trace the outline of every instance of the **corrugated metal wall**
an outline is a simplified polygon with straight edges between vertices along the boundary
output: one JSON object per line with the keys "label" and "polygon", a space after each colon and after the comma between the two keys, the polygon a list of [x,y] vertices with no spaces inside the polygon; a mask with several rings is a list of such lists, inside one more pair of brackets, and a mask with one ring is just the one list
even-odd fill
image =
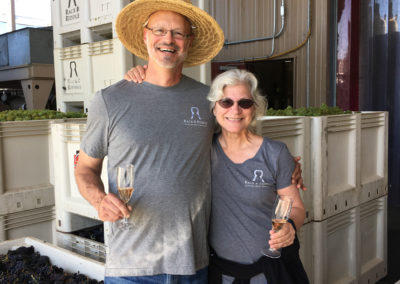
{"label": "corrugated metal wall", "polygon": [[[291,53],[278,58],[294,58],[295,62],[294,95],[294,107],[306,106],[308,100],[310,106],[317,106],[327,101],[328,84],[328,65],[329,61],[328,38],[328,0],[285,0],[285,25],[282,33],[275,41],[274,55],[287,51],[298,46],[307,38],[308,30],[308,3],[311,2],[311,27],[309,69],[309,96],[307,100],[307,45]],[[210,0],[210,12],[222,27],[227,41],[231,42],[273,36],[274,0]],[[272,50],[273,40],[268,40],[225,46],[213,62],[223,61],[250,60],[269,56]],[[280,14],[281,0],[276,0],[276,34],[281,30],[281,18]]]}

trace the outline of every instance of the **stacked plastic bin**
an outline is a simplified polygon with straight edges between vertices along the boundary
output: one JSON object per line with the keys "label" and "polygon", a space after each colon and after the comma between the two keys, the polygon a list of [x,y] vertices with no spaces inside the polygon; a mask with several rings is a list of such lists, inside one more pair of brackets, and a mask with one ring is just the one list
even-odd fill
{"label": "stacked plastic bin", "polygon": [[[121,80],[126,72],[134,65],[135,57],[125,49],[117,37],[115,30],[115,20],[120,10],[132,1],[128,0],[59,0],[51,2],[52,10],[54,45],[54,61],[56,86],[57,108],[62,111],[82,111],[87,112],[92,98],[97,91]],[[100,227],[105,230],[106,225],[99,221],[95,210],[80,194],[76,185],[74,175],[74,164],[79,156],[80,141],[85,132],[86,122],[80,123],[63,123],[52,125],[52,140],[54,144],[52,155],[55,164],[54,171],[54,178],[56,213],[56,239],[57,245],[100,261],[104,261],[106,253],[106,240],[102,243],[92,239],[79,236],[75,232],[94,227]],[[106,174],[102,181],[107,185],[106,171],[102,172]]]}
{"label": "stacked plastic bin", "polygon": [[[89,228],[96,227],[97,231],[101,226],[102,237],[104,240],[104,231],[108,231],[108,223],[101,222],[98,218],[97,211],[81,196],[75,181],[74,174],[74,169],[79,157],[80,142],[86,130],[86,121],[70,123],[69,122],[53,124],[51,129],[53,146],[53,162],[57,165],[54,169],[56,214],[56,243],[60,246],[96,260],[105,262],[107,240],[100,241],[93,238],[87,238],[80,236],[76,232],[81,232]],[[105,186],[106,191],[108,191],[107,164],[105,159],[102,171],[102,180]]]}
{"label": "stacked plastic bin", "polygon": [[[385,276],[387,272],[387,237],[386,221],[387,217],[387,112],[362,112],[357,114],[314,117],[264,117],[258,121],[258,134],[285,142],[294,156],[301,155],[303,174],[308,190],[302,194],[306,209],[307,219],[299,233],[301,244],[301,257],[311,283],[374,283]],[[303,121],[302,126],[295,130],[297,121]],[[304,155],[297,149],[302,145]],[[296,142],[296,147],[292,146],[297,139],[302,143]]]}
{"label": "stacked plastic bin", "polygon": [[131,2],[130,0],[59,0],[51,2],[52,6],[53,31],[54,39],[54,58],[57,102],[57,109],[62,111],[81,110],[87,111],[89,103],[95,92],[121,80],[126,72],[133,66],[134,56],[125,49],[117,37],[114,24],[116,16],[123,7]]}
{"label": "stacked plastic bin", "polygon": [[0,122],[0,242],[3,241],[28,236],[33,236],[49,242],[53,242],[54,222],[54,203],[55,205],[53,183],[52,160],[50,157],[50,150],[52,146],[50,135],[50,125],[54,122],[50,120],[38,120],[36,121]]}
{"label": "stacked plastic bin", "polygon": [[[61,111],[79,111],[83,109],[86,113],[91,99],[97,91],[123,79],[125,73],[135,65],[142,65],[146,63],[126,50],[117,37],[115,30],[115,20],[120,10],[133,0],[51,0],[54,43],[54,61],[57,103],[57,109]],[[211,82],[211,66],[209,62],[198,66],[183,69],[184,74],[206,84]],[[193,4],[207,10],[208,4],[203,0],[193,1]]]}

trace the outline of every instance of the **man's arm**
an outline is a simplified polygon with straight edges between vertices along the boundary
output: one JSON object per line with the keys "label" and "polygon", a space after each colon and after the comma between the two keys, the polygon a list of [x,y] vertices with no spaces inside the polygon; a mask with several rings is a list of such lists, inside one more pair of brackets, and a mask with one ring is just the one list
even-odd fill
{"label": "man's arm", "polygon": [[292,174],[292,184],[296,185],[297,188],[302,190],[305,191],[307,190],[307,187],[304,185],[302,175],[301,165],[298,161],[302,158],[299,156],[298,157],[294,157],[295,164],[295,168]]}
{"label": "man's arm", "polygon": [[80,192],[83,197],[97,210],[99,218],[103,221],[109,221],[113,222],[125,216],[129,216],[131,208],[126,206],[117,196],[111,193],[107,194],[105,192],[103,183],[100,177],[102,168],[103,159],[94,158],[89,156],[82,149],[80,151],[78,163],[75,169],[75,178]]}

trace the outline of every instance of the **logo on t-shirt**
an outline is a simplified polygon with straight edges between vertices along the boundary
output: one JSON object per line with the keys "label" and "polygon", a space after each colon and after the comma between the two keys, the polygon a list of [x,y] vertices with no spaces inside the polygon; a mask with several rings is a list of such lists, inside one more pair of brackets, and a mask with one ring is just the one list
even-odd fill
{"label": "logo on t-shirt", "polygon": [[184,125],[190,126],[201,127],[207,127],[207,122],[203,121],[200,114],[200,110],[199,107],[195,106],[193,106],[190,108],[190,112],[188,112],[188,119],[184,119]]}
{"label": "logo on t-shirt", "polygon": [[253,176],[252,175],[251,179],[246,179],[245,182],[245,187],[266,187],[271,185],[267,183],[263,180],[264,173],[262,170],[256,169],[255,171],[254,169]]}

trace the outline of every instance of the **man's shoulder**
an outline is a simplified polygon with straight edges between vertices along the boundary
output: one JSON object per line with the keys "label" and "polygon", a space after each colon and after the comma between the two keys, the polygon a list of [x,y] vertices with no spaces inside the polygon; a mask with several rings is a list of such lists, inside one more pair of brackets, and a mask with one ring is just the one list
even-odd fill
{"label": "man's shoulder", "polygon": [[192,78],[185,75],[182,78],[186,85],[190,86],[190,88],[195,88],[202,89],[208,92],[210,87],[209,86],[198,81]]}
{"label": "man's shoulder", "polygon": [[118,92],[134,88],[136,84],[123,79],[101,90],[103,94],[107,94],[115,92]]}

